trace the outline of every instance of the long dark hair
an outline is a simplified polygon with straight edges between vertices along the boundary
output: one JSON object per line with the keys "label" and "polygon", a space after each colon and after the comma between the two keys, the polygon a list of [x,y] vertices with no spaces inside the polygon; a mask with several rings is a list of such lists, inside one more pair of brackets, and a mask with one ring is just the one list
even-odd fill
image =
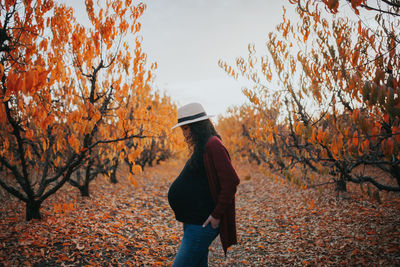
{"label": "long dark hair", "polygon": [[208,119],[188,124],[190,130],[190,134],[188,142],[190,147],[192,151],[192,155],[189,161],[189,165],[194,168],[198,168],[203,166],[204,162],[203,161],[203,155],[205,148],[205,146],[209,138],[213,136],[217,136],[220,140],[221,139],[220,135],[216,131],[211,121]]}

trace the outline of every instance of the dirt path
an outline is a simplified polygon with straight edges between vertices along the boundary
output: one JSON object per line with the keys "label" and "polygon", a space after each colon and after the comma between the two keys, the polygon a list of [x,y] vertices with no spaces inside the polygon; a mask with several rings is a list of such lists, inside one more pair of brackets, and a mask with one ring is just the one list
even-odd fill
{"label": "dirt path", "polygon": [[[167,189],[182,167],[182,162],[169,162],[148,170],[137,177],[138,187],[134,186],[120,174],[120,182],[116,185],[110,184],[104,177],[97,180],[91,189],[92,195],[90,199],[81,200],[75,188],[66,187],[43,204],[43,221],[24,222],[24,210],[22,204],[10,201],[9,195],[0,207],[0,262],[5,266],[37,265],[68,266],[97,265],[130,266],[170,266],[176,252],[181,236],[181,225],[175,221],[167,201]],[[271,266],[284,265],[288,266],[319,265],[370,265],[391,266],[400,265],[400,222],[399,201],[395,199],[389,204],[378,204],[358,199],[337,199],[335,194],[301,189],[286,183],[276,175],[266,172],[262,173],[254,166],[236,164],[241,181],[237,196],[237,219],[239,239],[240,243],[228,251],[228,256],[225,260],[219,241],[213,243],[210,254],[210,266]]]}

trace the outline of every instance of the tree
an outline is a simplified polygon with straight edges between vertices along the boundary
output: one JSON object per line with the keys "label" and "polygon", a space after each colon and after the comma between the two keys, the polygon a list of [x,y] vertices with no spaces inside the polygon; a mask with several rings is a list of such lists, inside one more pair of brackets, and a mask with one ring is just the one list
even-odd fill
{"label": "tree", "polygon": [[113,160],[124,147],[124,141],[134,138],[144,138],[151,127],[154,134],[165,128],[163,124],[156,128],[148,124],[136,123],[149,120],[147,106],[154,99],[149,94],[151,78],[151,70],[146,69],[146,56],[140,47],[140,38],[135,38],[133,43],[124,42],[123,38],[134,37],[141,27],[137,20],[145,8],[143,4],[133,5],[131,1],[106,1],[104,8],[94,5],[92,0],[85,1],[91,26],[86,28],[74,19],[72,9],[62,5],[57,5],[52,1],[23,1],[18,0],[1,2],[0,74],[1,78],[0,137],[0,185],[8,192],[26,203],[26,219],[40,219],[40,207],[43,201],[63,186],[70,178],[73,172],[84,166],[88,178],[98,173],[98,169],[92,167],[107,159]]}
{"label": "tree", "polygon": [[[147,86],[151,78],[151,73],[145,69],[146,56],[142,51],[140,41],[137,37],[133,45],[127,41],[141,28],[137,20],[144,10],[145,5],[132,6],[130,1],[126,2],[107,2],[104,8],[94,5],[93,1],[86,1],[86,8],[91,25],[89,29],[77,23],[72,31],[69,45],[73,55],[71,63],[74,69],[76,89],[74,88],[75,94],[79,96],[70,110],[71,114],[84,112],[84,116],[72,115],[68,125],[77,124],[77,118],[83,122],[84,129],[79,129],[76,134],[72,133],[71,138],[76,140],[75,145],[79,147],[84,143],[88,148],[87,157],[82,167],[84,174],[83,180],[77,172],[76,179],[71,179],[70,183],[79,188],[83,196],[89,196],[89,183],[95,179],[99,174],[106,173],[111,166],[103,165],[102,162],[111,162],[119,151],[124,147],[123,142],[117,142],[125,139],[136,138],[146,138],[145,134],[133,117],[127,115],[130,109],[138,114],[145,113],[145,108],[151,97],[150,93],[141,89]],[[135,95],[140,95],[140,99],[136,99]],[[101,147],[94,150],[93,146]],[[133,50],[134,56],[130,56]],[[75,110],[76,104],[79,108]]]}
{"label": "tree", "polygon": [[[359,15],[360,13],[359,8],[369,11],[377,12],[381,14],[384,14],[396,17],[400,16],[399,11],[400,5],[397,0],[377,0],[375,3],[371,1],[369,3],[365,0],[341,0],[343,1],[335,0],[317,0],[311,1],[305,0],[307,1],[295,0],[289,0],[289,2],[293,4],[297,4],[299,8],[308,12],[313,10],[317,11],[318,7],[314,4],[319,3],[323,3],[329,11],[336,15],[339,11],[339,4],[341,3],[347,6],[349,3],[355,14]],[[313,7],[310,9],[309,7]]]}
{"label": "tree", "polygon": [[[84,159],[84,151],[65,155],[63,159],[59,157],[63,152],[62,147],[66,147],[65,140],[68,136],[67,129],[60,124],[65,118],[63,111],[63,95],[68,95],[69,89],[67,76],[63,64],[59,59],[63,58],[65,51],[62,46],[65,41],[57,32],[62,32],[67,25],[73,21],[70,10],[57,6],[50,0],[42,4],[31,1],[2,1],[1,6],[0,74],[1,78],[0,137],[1,147],[0,160],[2,172],[0,184],[5,190],[26,203],[26,219],[40,218],[39,208],[42,202],[49,196],[55,192],[66,182],[76,166]],[[57,36],[50,40],[50,35]],[[56,150],[56,146],[61,148]]]}
{"label": "tree", "polygon": [[[258,164],[267,163],[270,168],[274,168],[274,164],[282,161],[278,159],[280,152],[275,150],[278,149],[264,138],[272,138],[275,136],[275,132],[271,132],[270,136],[261,135],[261,132],[265,129],[273,129],[273,126],[266,126],[269,124],[274,122],[277,114],[272,111],[268,111],[264,115],[263,110],[257,110],[254,105],[243,105],[228,109],[228,115],[219,118],[218,123],[218,131],[223,138],[225,144],[232,153],[232,155],[242,160],[254,161]],[[273,150],[277,153],[270,154]],[[265,121],[266,116],[270,119]]]}
{"label": "tree", "polygon": [[[269,54],[262,57],[258,66],[254,47],[250,46],[248,59],[238,58],[237,63],[238,70],[231,69],[224,61],[219,63],[231,75],[236,77],[240,74],[254,81],[254,88],[243,90],[254,106],[260,110],[277,110],[280,115],[277,119],[279,128],[265,129],[261,135],[270,136],[272,132],[277,132],[279,139],[267,138],[271,144],[278,144],[291,166],[301,164],[320,174],[329,173],[336,182],[339,190],[345,190],[347,181],[358,183],[370,182],[380,190],[400,191],[399,168],[399,145],[397,136],[399,125],[399,89],[398,85],[399,73],[398,26],[399,21],[393,21],[377,16],[377,22],[380,27],[376,32],[363,26],[362,21],[354,23],[347,19],[337,17],[330,21],[322,16],[316,1],[308,1],[305,5],[296,0],[291,3],[297,2],[300,22],[294,25],[284,14],[282,23],[277,26],[277,34],[270,33],[267,47]],[[381,169],[396,181],[397,185],[389,185],[365,172],[355,172],[361,166],[371,166]],[[325,1],[329,10],[336,12],[337,7],[328,4],[336,1]],[[277,81],[277,89],[272,88],[271,83],[273,76]]]}

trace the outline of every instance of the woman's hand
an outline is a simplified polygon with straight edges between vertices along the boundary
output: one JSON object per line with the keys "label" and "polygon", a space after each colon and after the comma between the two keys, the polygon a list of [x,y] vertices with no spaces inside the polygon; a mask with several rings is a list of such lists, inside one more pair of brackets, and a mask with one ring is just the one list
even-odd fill
{"label": "woman's hand", "polygon": [[210,215],[205,222],[204,221],[203,227],[205,227],[210,223],[212,228],[216,229],[217,228],[218,228],[220,221],[220,219],[217,219],[213,217]]}

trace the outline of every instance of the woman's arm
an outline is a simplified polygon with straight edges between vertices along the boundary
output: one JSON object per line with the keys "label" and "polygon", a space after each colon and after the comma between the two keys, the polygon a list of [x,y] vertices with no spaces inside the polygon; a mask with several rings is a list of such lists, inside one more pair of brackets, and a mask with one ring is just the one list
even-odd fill
{"label": "woman's arm", "polygon": [[235,170],[232,165],[230,157],[228,152],[222,143],[218,138],[213,138],[207,145],[207,152],[216,171],[218,181],[220,185],[221,189],[218,195],[215,208],[211,214],[212,217],[216,219],[221,219],[222,216],[227,207],[231,205],[235,195],[237,188],[237,186],[240,182],[239,178]]}

